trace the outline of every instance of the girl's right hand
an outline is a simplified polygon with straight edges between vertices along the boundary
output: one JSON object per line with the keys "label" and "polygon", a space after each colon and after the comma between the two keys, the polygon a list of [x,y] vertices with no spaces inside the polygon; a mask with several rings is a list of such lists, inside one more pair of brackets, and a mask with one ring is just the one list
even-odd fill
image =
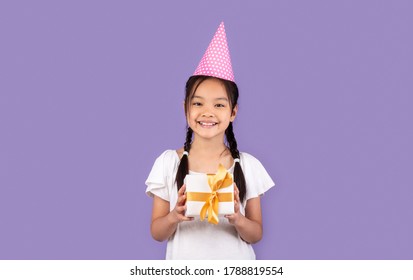
{"label": "girl's right hand", "polygon": [[192,221],[194,217],[187,217],[185,216],[186,204],[185,206],[186,200],[186,196],[185,192],[187,186],[183,185],[178,192],[178,197],[177,202],[174,209],[170,212],[175,222],[179,223],[183,221]]}

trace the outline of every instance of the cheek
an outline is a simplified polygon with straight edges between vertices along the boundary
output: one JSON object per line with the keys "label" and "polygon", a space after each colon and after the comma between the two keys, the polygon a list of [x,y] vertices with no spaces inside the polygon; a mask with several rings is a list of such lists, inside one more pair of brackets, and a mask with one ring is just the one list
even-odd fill
{"label": "cheek", "polygon": [[198,113],[196,108],[191,108],[189,111],[188,109],[187,118],[192,119],[190,118],[194,119],[195,118],[200,114]]}
{"label": "cheek", "polygon": [[193,123],[194,119],[194,114],[192,114],[188,113],[186,117],[187,121],[190,122],[192,121]]}

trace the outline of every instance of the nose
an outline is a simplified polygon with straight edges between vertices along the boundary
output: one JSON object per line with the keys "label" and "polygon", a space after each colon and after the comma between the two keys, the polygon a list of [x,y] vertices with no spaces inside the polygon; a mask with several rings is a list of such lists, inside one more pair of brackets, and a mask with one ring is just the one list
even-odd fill
{"label": "nose", "polygon": [[205,106],[203,106],[202,117],[206,117],[206,118],[210,117],[214,117],[214,106],[210,104],[205,104]]}
{"label": "nose", "polygon": [[204,112],[202,115],[202,117],[213,117],[213,114],[209,112]]}

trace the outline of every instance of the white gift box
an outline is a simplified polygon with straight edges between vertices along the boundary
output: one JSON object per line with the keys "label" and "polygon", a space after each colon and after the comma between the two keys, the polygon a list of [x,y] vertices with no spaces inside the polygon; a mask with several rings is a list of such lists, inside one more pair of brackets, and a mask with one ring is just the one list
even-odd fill
{"label": "white gift box", "polygon": [[[212,192],[210,187],[208,183],[208,176],[205,174],[193,174],[185,176],[184,182],[186,186],[186,191],[187,193],[193,192],[206,193],[210,194]],[[230,186],[223,188],[219,189],[216,193],[231,193],[232,201],[218,202],[218,215],[220,216],[234,213],[234,196],[233,194],[234,186],[232,183]],[[200,216],[200,212],[206,201],[194,201],[188,200],[188,193],[187,197],[186,206],[187,206],[185,216],[191,217]]]}

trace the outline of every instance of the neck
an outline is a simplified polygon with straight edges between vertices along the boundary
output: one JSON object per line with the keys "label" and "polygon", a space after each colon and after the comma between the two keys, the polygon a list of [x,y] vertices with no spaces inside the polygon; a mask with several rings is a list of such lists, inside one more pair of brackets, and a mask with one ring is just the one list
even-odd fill
{"label": "neck", "polygon": [[202,153],[208,154],[210,155],[218,153],[221,153],[227,148],[224,143],[223,139],[215,140],[216,139],[210,140],[198,139],[195,137],[191,145],[191,152]]}

